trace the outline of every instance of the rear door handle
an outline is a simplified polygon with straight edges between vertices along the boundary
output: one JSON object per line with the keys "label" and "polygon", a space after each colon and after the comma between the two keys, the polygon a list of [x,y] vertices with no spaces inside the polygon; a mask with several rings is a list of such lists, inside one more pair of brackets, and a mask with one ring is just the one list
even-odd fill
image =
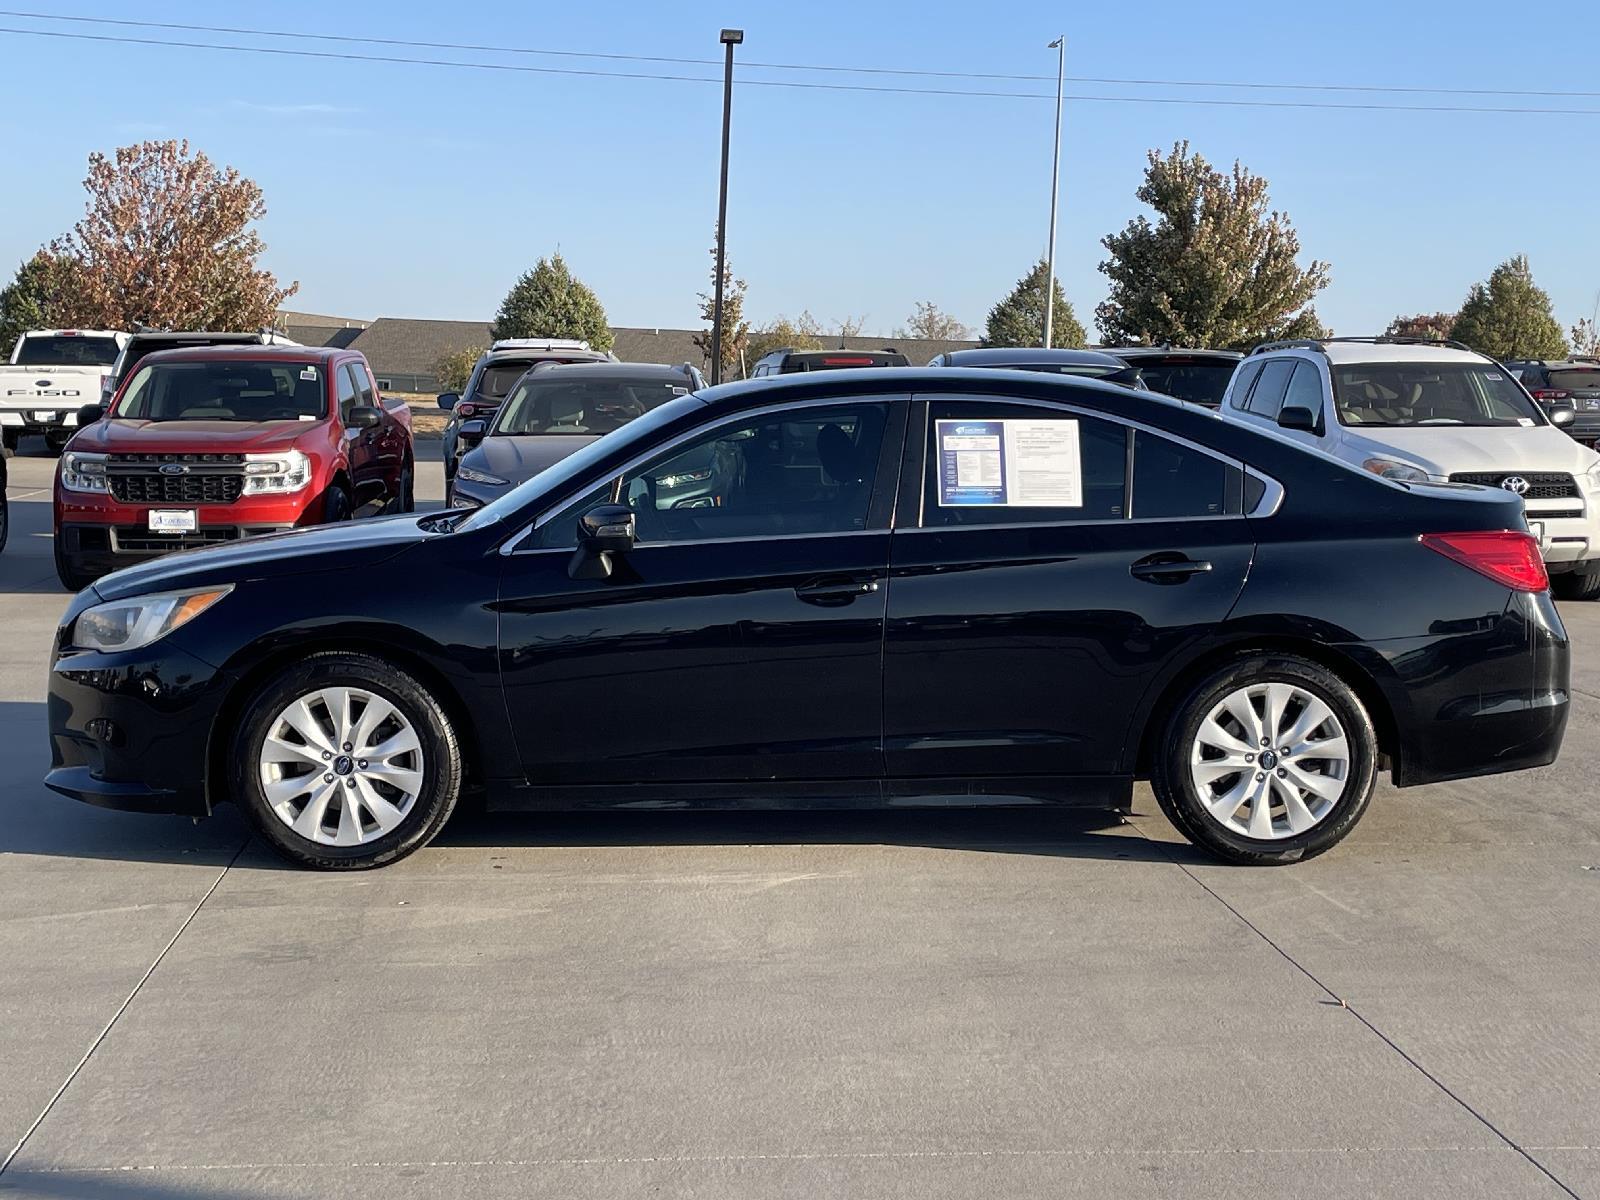
{"label": "rear door handle", "polygon": [[876,593],[881,585],[877,579],[824,579],[796,588],[797,597],[807,603],[823,606],[840,606],[848,604],[860,597]]}
{"label": "rear door handle", "polygon": [[1150,556],[1133,563],[1129,572],[1135,579],[1160,584],[1175,584],[1184,582],[1192,576],[1212,571],[1213,565],[1208,561],[1191,560],[1180,554],[1169,553]]}

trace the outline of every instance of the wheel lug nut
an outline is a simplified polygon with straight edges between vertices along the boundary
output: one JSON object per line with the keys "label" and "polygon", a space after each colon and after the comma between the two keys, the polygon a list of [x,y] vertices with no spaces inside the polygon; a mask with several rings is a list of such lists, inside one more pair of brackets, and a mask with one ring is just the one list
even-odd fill
{"label": "wheel lug nut", "polygon": [[325,774],[324,778],[324,782],[333,782],[335,776],[331,774]]}
{"label": "wheel lug nut", "polygon": [[346,741],[343,745],[343,751],[349,752],[352,748],[352,744]]}
{"label": "wheel lug nut", "polygon": [[345,786],[348,788],[355,788],[355,779],[352,777],[347,777],[345,781]]}
{"label": "wheel lug nut", "polygon": [[1269,739],[1263,738],[1260,742],[1261,747],[1269,747],[1270,743]]}
{"label": "wheel lug nut", "polygon": [[1255,759],[1255,755],[1252,753],[1246,753],[1243,760],[1247,763],[1253,763]]}
{"label": "wheel lug nut", "polygon": [[1259,782],[1265,780],[1266,776],[1264,773],[1258,773],[1254,778]]}
{"label": "wheel lug nut", "polygon": [[325,751],[321,754],[324,760],[331,760],[332,756],[332,752]]}
{"label": "wheel lug nut", "polygon": [[364,759],[360,759],[358,762],[358,768],[364,770],[368,768],[368,760]]}
{"label": "wheel lug nut", "polygon": [[1276,773],[1278,778],[1282,779],[1287,777],[1287,773],[1285,769],[1279,768]]}
{"label": "wheel lug nut", "polygon": [[1280,757],[1289,757],[1290,753],[1290,748],[1284,746],[1279,752]]}

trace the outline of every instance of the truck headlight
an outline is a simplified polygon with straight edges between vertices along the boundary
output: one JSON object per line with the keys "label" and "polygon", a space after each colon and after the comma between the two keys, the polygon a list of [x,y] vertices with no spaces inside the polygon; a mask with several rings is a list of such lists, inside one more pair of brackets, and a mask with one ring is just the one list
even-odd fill
{"label": "truck headlight", "polygon": [[109,489],[106,473],[106,455],[78,452],[68,452],[61,457],[61,485],[69,491],[107,493]]}
{"label": "truck headlight", "polygon": [[285,452],[244,455],[244,494],[285,494],[302,490],[310,481],[310,462],[305,454],[297,450],[290,450]]}
{"label": "truck headlight", "polygon": [[232,589],[232,585],[215,588],[153,594],[104,603],[88,609],[76,617],[70,642],[75,648],[108,652],[135,650],[147,646],[195,618],[226,596]]}
{"label": "truck headlight", "polygon": [[1362,463],[1365,470],[1385,478],[1402,482],[1429,482],[1429,477],[1426,472],[1413,465],[1383,458],[1369,458]]}

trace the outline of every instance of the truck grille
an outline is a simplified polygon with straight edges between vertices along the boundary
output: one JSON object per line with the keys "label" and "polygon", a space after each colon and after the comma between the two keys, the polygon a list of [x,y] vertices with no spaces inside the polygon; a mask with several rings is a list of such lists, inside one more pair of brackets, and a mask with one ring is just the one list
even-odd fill
{"label": "truck grille", "polygon": [[235,454],[113,454],[107,460],[107,474],[112,495],[118,502],[181,505],[228,504],[238,499],[244,489],[243,456]]}
{"label": "truck grille", "polygon": [[1582,498],[1572,475],[1564,473],[1502,471],[1488,472],[1457,473],[1450,476],[1450,482],[1476,484],[1499,488],[1508,477],[1519,476],[1527,481],[1529,487],[1522,495],[1525,500],[1536,500]]}

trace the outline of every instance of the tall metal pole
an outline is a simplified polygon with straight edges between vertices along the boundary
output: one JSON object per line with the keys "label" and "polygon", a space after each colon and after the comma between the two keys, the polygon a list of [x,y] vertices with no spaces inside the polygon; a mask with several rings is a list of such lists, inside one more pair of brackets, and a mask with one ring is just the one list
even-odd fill
{"label": "tall metal pole", "polygon": [[726,48],[718,220],[717,225],[712,342],[711,383],[721,383],[726,233],[726,219],[734,50],[735,45],[742,43],[742,30],[722,29],[720,39]]}
{"label": "tall metal pole", "polygon": [[1047,260],[1047,272],[1043,338],[1043,347],[1048,349],[1052,346],[1053,324],[1053,301],[1055,286],[1054,260],[1055,254],[1060,164],[1062,107],[1063,101],[1065,37],[1063,35],[1049,43],[1049,48],[1058,48],[1058,83],[1055,122],[1054,148]]}

